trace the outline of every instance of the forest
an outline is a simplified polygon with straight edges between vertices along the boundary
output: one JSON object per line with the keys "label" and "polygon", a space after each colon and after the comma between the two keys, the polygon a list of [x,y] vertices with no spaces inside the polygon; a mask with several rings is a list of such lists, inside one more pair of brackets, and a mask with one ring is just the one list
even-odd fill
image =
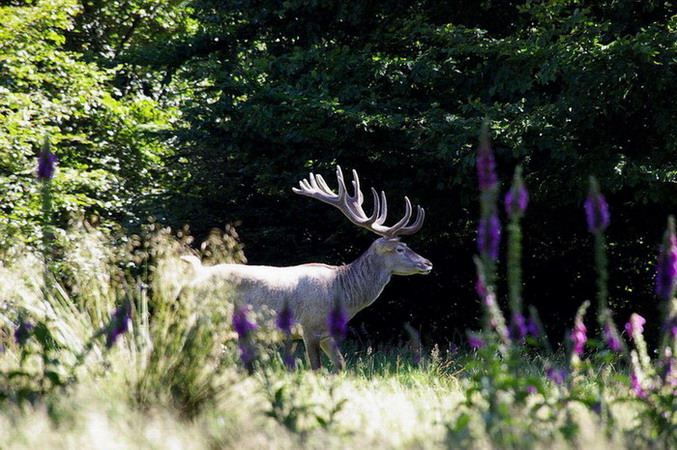
{"label": "forest", "polygon": [[[485,357],[490,371],[489,410],[481,439],[472,433],[473,414],[453,418],[432,446],[522,448],[554,441],[577,446],[570,417],[551,418],[557,435],[528,435],[528,422],[510,423],[511,408],[526,408],[530,387],[554,410],[574,399],[592,410],[601,402],[573,388],[548,402],[548,388],[533,381],[535,347],[552,353],[559,364],[600,377],[632,367],[630,354],[649,372],[649,358],[675,346],[675,278],[677,246],[672,216],[677,213],[677,18],[672,0],[353,0],[7,0],[0,2],[0,262],[0,349],[6,349],[0,399],[18,405],[48,402],[47,424],[71,406],[45,399],[126,360],[111,347],[132,321],[135,337],[123,337],[137,369],[116,375],[108,390],[132,382],[134,415],[151,410],[166,399],[197,423],[177,440],[186,443],[194,433],[206,436],[206,447],[272,445],[273,428],[251,441],[232,440],[230,425],[211,425],[218,410],[202,407],[218,396],[220,383],[188,368],[209,355],[227,378],[254,390],[234,367],[244,354],[243,331],[227,356],[214,357],[232,311],[195,312],[162,304],[189,266],[172,266],[167,258],[198,253],[205,265],[234,260],[254,265],[348,264],[365,252],[376,237],[332,208],[291,190],[311,173],[321,175],[336,190],[336,166],[359,173],[367,214],[374,209],[369,188],[388,193],[389,226],[405,213],[405,197],[426,210],[422,228],[402,241],[434,264],[429,276],[393,277],[377,301],[350,320],[342,346],[356,385],[334,387],[336,380],[295,372],[286,375],[282,359],[266,370],[245,363],[246,373],[258,372],[271,417],[286,430],[283,447],[356,446],[333,428],[350,429],[341,419],[340,392],[363,388],[362,399],[375,394],[366,380],[398,373],[400,361],[423,352],[422,374],[407,366],[404,386],[437,383],[457,394],[458,381],[447,376],[467,371],[470,382],[483,387],[481,370],[468,361]],[[612,406],[602,414],[607,444],[624,441],[641,448],[649,437],[667,445],[675,436],[674,396],[664,393],[646,407],[655,413],[655,429],[615,433]],[[615,359],[603,346],[616,339],[632,340],[640,327],[644,349]],[[540,327],[529,349],[515,350],[511,339],[521,327],[520,316]],[[596,360],[586,363],[575,337],[585,321]],[[385,447],[425,447],[422,433],[386,443]],[[22,434],[2,440],[0,445],[28,447],[35,443]],[[500,400],[507,390],[518,399],[506,410]],[[322,392],[323,413],[308,406]],[[160,429],[173,419],[157,414],[153,419]],[[369,446],[379,447],[383,436],[369,433]],[[170,340],[171,330],[185,330],[181,342]],[[639,315],[647,325],[621,327]],[[491,352],[503,355],[506,366],[491,361]],[[467,411],[481,410],[468,393]],[[292,393],[294,383],[305,383],[306,391]],[[303,344],[293,344],[302,365]],[[245,394],[227,391],[228,402]],[[76,434],[75,442],[88,443],[87,436]],[[282,388],[272,379],[288,376]],[[420,399],[421,392],[397,394]],[[169,357],[186,353],[186,361]]]}

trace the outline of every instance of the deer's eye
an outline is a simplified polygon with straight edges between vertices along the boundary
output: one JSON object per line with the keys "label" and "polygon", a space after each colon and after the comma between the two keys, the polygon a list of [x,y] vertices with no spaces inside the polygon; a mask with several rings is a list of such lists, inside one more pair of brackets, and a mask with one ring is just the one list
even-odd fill
{"label": "deer's eye", "polygon": [[403,253],[404,252],[404,248],[400,247],[399,247],[395,250],[399,253]]}

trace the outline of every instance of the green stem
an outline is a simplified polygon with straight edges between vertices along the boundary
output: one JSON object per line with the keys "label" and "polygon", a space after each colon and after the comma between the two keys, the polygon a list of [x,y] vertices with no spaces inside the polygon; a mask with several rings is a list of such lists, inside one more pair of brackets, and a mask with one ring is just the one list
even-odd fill
{"label": "green stem", "polygon": [[597,275],[597,298],[598,302],[597,309],[597,316],[600,327],[603,328],[609,315],[607,302],[608,296],[608,262],[606,252],[605,236],[603,232],[599,231],[594,233],[595,243],[595,260]]}
{"label": "green stem", "polygon": [[41,181],[40,193],[42,202],[42,252],[44,267],[44,287],[46,297],[51,291],[51,279],[50,274],[52,270],[54,231],[52,223],[53,200],[52,189],[52,179],[46,179]]}
{"label": "green stem", "polygon": [[509,289],[509,304],[512,317],[514,317],[518,314],[522,314],[522,271],[521,264],[522,242],[522,236],[519,216],[515,216],[511,220],[508,226],[508,248],[507,263],[508,273],[507,273]]}

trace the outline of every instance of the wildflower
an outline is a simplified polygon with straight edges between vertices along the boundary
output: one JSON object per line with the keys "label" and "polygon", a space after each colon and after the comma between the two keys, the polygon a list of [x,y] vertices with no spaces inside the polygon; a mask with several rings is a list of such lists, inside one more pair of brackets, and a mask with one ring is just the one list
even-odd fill
{"label": "wildflower", "polygon": [[279,329],[287,335],[289,335],[292,333],[292,329],[294,322],[294,317],[293,313],[287,301],[282,309],[277,315],[276,324]]}
{"label": "wildflower", "polygon": [[532,317],[530,317],[527,321],[526,325],[526,329],[527,335],[528,335],[534,338],[539,338],[541,334],[540,326],[539,325],[537,321]]}
{"label": "wildflower", "polygon": [[524,214],[525,211],[528,204],[529,196],[528,192],[524,186],[521,175],[521,167],[516,167],[513,184],[510,190],[506,193],[504,203],[506,212],[509,217],[518,217]]}
{"label": "wildflower", "polygon": [[668,317],[666,317],[662,327],[662,332],[664,333],[669,337],[673,339],[677,339],[677,314],[668,314]]}
{"label": "wildflower", "polygon": [[38,164],[36,174],[37,180],[42,181],[50,180],[53,178],[55,170],[55,166],[57,159],[55,155],[50,151],[48,138],[46,137],[40,153],[38,157]]}
{"label": "wildflower", "polygon": [[250,343],[243,339],[238,342],[238,346],[240,353],[240,358],[242,363],[245,368],[250,374],[253,372],[254,368],[253,364],[256,359],[256,352],[255,347]]}
{"label": "wildflower", "polygon": [[643,333],[643,326],[647,320],[638,314],[634,313],[630,317],[629,322],[625,324],[625,329],[628,335],[632,338],[637,334]]}
{"label": "wildflower", "polygon": [[129,331],[130,321],[130,316],[131,312],[127,303],[117,308],[112,315],[108,328],[106,339],[106,346],[108,349],[112,348],[115,343],[121,335]]}
{"label": "wildflower", "polygon": [[640,362],[638,353],[634,349],[631,353],[631,362],[632,370],[630,380],[631,378],[631,387],[635,393],[638,398],[643,399],[648,396],[648,392],[644,386],[644,375],[642,370],[642,366]]}
{"label": "wildflower", "polygon": [[580,317],[577,317],[575,322],[574,329],[570,337],[574,345],[573,350],[574,354],[581,355],[583,352],[584,346],[587,340],[587,330]]}
{"label": "wildflower", "polygon": [[546,377],[553,382],[558,385],[563,384],[569,373],[564,369],[558,369],[550,367],[550,368],[546,369]]}
{"label": "wildflower", "polygon": [[238,345],[240,353],[240,360],[247,371],[251,374],[254,369],[254,362],[256,358],[256,350],[252,341],[252,333],[255,328],[256,330],[256,324],[247,317],[249,309],[246,307],[242,307],[236,306],[233,317],[233,326],[238,335]]}
{"label": "wildflower", "polygon": [[337,341],[344,339],[347,333],[347,326],[348,318],[345,310],[340,301],[336,301],[334,306],[329,313],[327,319],[327,323],[329,335]]}
{"label": "wildflower", "polygon": [[459,346],[455,344],[450,344],[448,348],[447,353],[450,355],[452,355],[458,352],[459,350]]}
{"label": "wildflower", "polygon": [[291,342],[289,338],[292,332],[292,328],[294,323],[294,315],[287,301],[285,303],[283,309],[278,313],[276,321],[277,327],[286,335],[285,346],[284,344],[283,362],[287,368],[292,371],[296,368],[296,362],[291,349]]}
{"label": "wildflower", "polygon": [[538,391],[536,387],[532,385],[528,385],[527,387],[526,385],[526,390],[527,394],[532,395],[537,393]]}
{"label": "wildflower", "polygon": [[16,342],[21,346],[25,345],[25,344],[30,336],[30,332],[34,327],[32,323],[28,322],[22,320],[19,324],[14,333],[14,337]]}
{"label": "wildflower", "polygon": [[663,360],[660,362],[664,369],[661,375],[662,380],[664,385],[669,386],[673,388],[677,387],[677,359],[672,355],[672,351],[669,347],[665,347],[664,351]]}
{"label": "wildflower", "polygon": [[295,370],[296,366],[296,360],[294,356],[290,350],[286,350],[283,356],[283,361],[288,370],[292,371]]}
{"label": "wildflower", "polygon": [[497,179],[495,159],[488,140],[486,128],[483,128],[480,138],[480,143],[477,149],[477,171],[480,191],[484,192],[493,189],[497,184]]}
{"label": "wildflower", "polygon": [[485,304],[488,308],[492,308],[496,306],[496,297],[494,293],[492,292],[488,292],[486,296],[483,299],[483,300]]}
{"label": "wildflower", "polygon": [[482,273],[478,273],[477,280],[476,278],[475,288],[476,292],[480,298],[485,298],[488,294],[488,290],[486,286],[486,282]]}
{"label": "wildflower", "polygon": [[234,312],[233,319],[233,326],[239,337],[243,339],[247,338],[253,330],[257,327],[255,323],[250,321],[247,316],[249,309],[246,307],[236,307]]}
{"label": "wildflower", "polygon": [[484,347],[486,344],[485,340],[479,335],[475,333],[468,333],[468,343],[472,349],[478,349]]}
{"label": "wildflower", "polygon": [[512,319],[512,336],[514,340],[520,340],[527,336],[528,328],[526,320],[523,314],[519,313],[514,313]]}
{"label": "wildflower", "polygon": [[668,226],[665,232],[663,241],[661,245],[657,261],[656,284],[656,293],[662,299],[667,301],[671,300],[677,281],[677,236],[675,230],[675,223],[674,218],[672,215],[668,220]]}
{"label": "wildflower", "polygon": [[601,415],[602,411],[602,405],[601,401],[597,401],[590,405],[591,410],[598,415]]}
{"label": "wildflower", "polygon": [[598,184],[595,178],[591,177],[590,184],[590,189],[587,198],[584,203],[584,207],[586,214],[587,222],[589,231],[593,233],[597,233],[601,232],[607,228],[610,221],[610,216],[608,206],[604,196],[600,193]]}
{"label": "wildflower", "polygon": [[603,335],[608,347],[614,352],[618,352],[622,350],[622,344],[618,336],[618,332],[610,321],[607,321],[603,328]]}
{"label": "wildflower", "polygon": [[631,374],[631,386],[635,393],[637,397],[643,399],[647,397],[648,393],[644,388],[640,377],[636,371]]}
{"label": "wildflower", "polygon": [[480,255],[489,257],[492,260],[497,260],[499,253],[499,246],[501,234],[501,229],[499,220],[496,214],[482,217],[478,228],[477,244]]}

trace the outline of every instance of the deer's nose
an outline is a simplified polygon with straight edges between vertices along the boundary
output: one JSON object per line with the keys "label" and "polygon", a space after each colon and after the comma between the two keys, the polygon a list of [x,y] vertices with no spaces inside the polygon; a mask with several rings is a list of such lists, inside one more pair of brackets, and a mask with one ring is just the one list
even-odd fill
{"label": "deer's nose", "polygon": [[429,260],[425,259],[423,259],[423,260],[421,263],[422,268],[427,272],[428,272],[432,271],[433,265]]}

